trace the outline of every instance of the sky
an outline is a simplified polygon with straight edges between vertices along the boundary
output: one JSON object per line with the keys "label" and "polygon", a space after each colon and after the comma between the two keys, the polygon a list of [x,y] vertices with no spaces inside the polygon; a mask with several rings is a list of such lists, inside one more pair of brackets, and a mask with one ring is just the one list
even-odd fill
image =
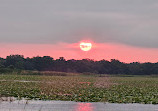
{"label": "sky", "polygon": [[[63,56],[67,59],[79,59],[88,58],[96,60],[106,59],[108,60],[113,59],[117,59],[123,62],[158,62],[158,18],[158,0],[0,0],[0,57],[4,57],[11,54],[21,54],[26,57],[41,56],[47,55],[56,58]],[[82,41],[91,41],[93,44],[92,51],[84,52],[79,49],[79,43]]]}

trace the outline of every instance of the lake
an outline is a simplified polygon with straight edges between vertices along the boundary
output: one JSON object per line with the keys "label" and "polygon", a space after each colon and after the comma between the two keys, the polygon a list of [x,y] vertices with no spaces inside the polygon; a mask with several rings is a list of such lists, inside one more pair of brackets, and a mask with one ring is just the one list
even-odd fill
{"label": "lake", "polygon": [[146,104],[123,104],[109,103],[93,102],[87,103],[89,102],[82,102],[64,101],[50,101],[32,100],[16,100],[11,102],[5,101],[1,101],[0,104],[0,111],[158,111],[158,105]]}

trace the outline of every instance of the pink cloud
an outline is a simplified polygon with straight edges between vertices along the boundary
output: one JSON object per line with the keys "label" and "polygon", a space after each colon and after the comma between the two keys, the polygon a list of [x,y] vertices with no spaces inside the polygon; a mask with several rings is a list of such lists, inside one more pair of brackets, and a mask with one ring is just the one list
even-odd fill
{"label": "pink cloud", "polygon": [[81,51],[79,47],[79,43],[73,43],[71,44],[67,43],[47,44],[7,44],[1,43],[0,46],[1,46],[0,51],[0,57],[6,57],[7,55],[14,54],[20,54],[26,56],[24,57],[43,56],[50,56],[56,59],[60,57],[64,57],[67,59],[79,59],[88,58],[96,60],[106,59],[107,60],[113,59],[117,59],[123,62],[137,62],[135,61],[144,62],[158,62],[158,48],[142,48],[129,46],[120,44],[112,43],[93,43],[93,46],[91,50],[87,52]]}

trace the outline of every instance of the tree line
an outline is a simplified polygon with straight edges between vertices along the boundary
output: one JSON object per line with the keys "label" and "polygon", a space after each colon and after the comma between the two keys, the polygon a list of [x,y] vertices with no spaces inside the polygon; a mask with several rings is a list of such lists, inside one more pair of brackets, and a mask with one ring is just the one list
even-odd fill
{"label": "tree line", "polygon": [[91,59],[74,60],[76,59],[65,60],[64,57],[60,57],[59,59],[55,59],[49,56],[45,56],[41,57],[40,56],[29,58],[30,57],[24,58],[24,56],[22,55],[11,55],[4,58],[0,58],[0,70],[1,74],[6,69],[13,69],[28,70],[47,71],[53,71],[66,72],[87,73],[106,74],[127,74],[142,75],[146,74],[147,75],[154,74],[158,74],[158,62],[156,63],[152,63],[148,62],[144,63],[135,62],[129,63],[119,62],[121,61],[114,59],[109,60],[111,61],[105,60],[95,61]]}

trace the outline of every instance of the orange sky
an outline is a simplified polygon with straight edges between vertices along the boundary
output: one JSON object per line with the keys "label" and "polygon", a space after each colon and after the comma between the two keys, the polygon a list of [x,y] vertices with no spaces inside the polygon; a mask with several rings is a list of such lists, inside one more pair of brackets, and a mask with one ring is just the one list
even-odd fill
{"label": "orange sky", "polygon": [[106,59],[107,60],[113,59],[117,59],[121,61],[122,62],[146,62],[158,62],[158,48],[140,48],[121,44],[111,43],[93,43],[93,46],[91,50],[87,52],[82,51],[79,47],[79,43],[75,43],[71,44],[67,43],[45,44],[7,44],[1,43],[0,46],[4,46],[2,47],[0,47],[0,57],[6,57],[7,55],[14,54],[19,54],[24,55],[24,57],[43,56],[50,56],[56,59],[62,56],[66,58],[67,59],[79,59],[88,58],[96,60]]}

